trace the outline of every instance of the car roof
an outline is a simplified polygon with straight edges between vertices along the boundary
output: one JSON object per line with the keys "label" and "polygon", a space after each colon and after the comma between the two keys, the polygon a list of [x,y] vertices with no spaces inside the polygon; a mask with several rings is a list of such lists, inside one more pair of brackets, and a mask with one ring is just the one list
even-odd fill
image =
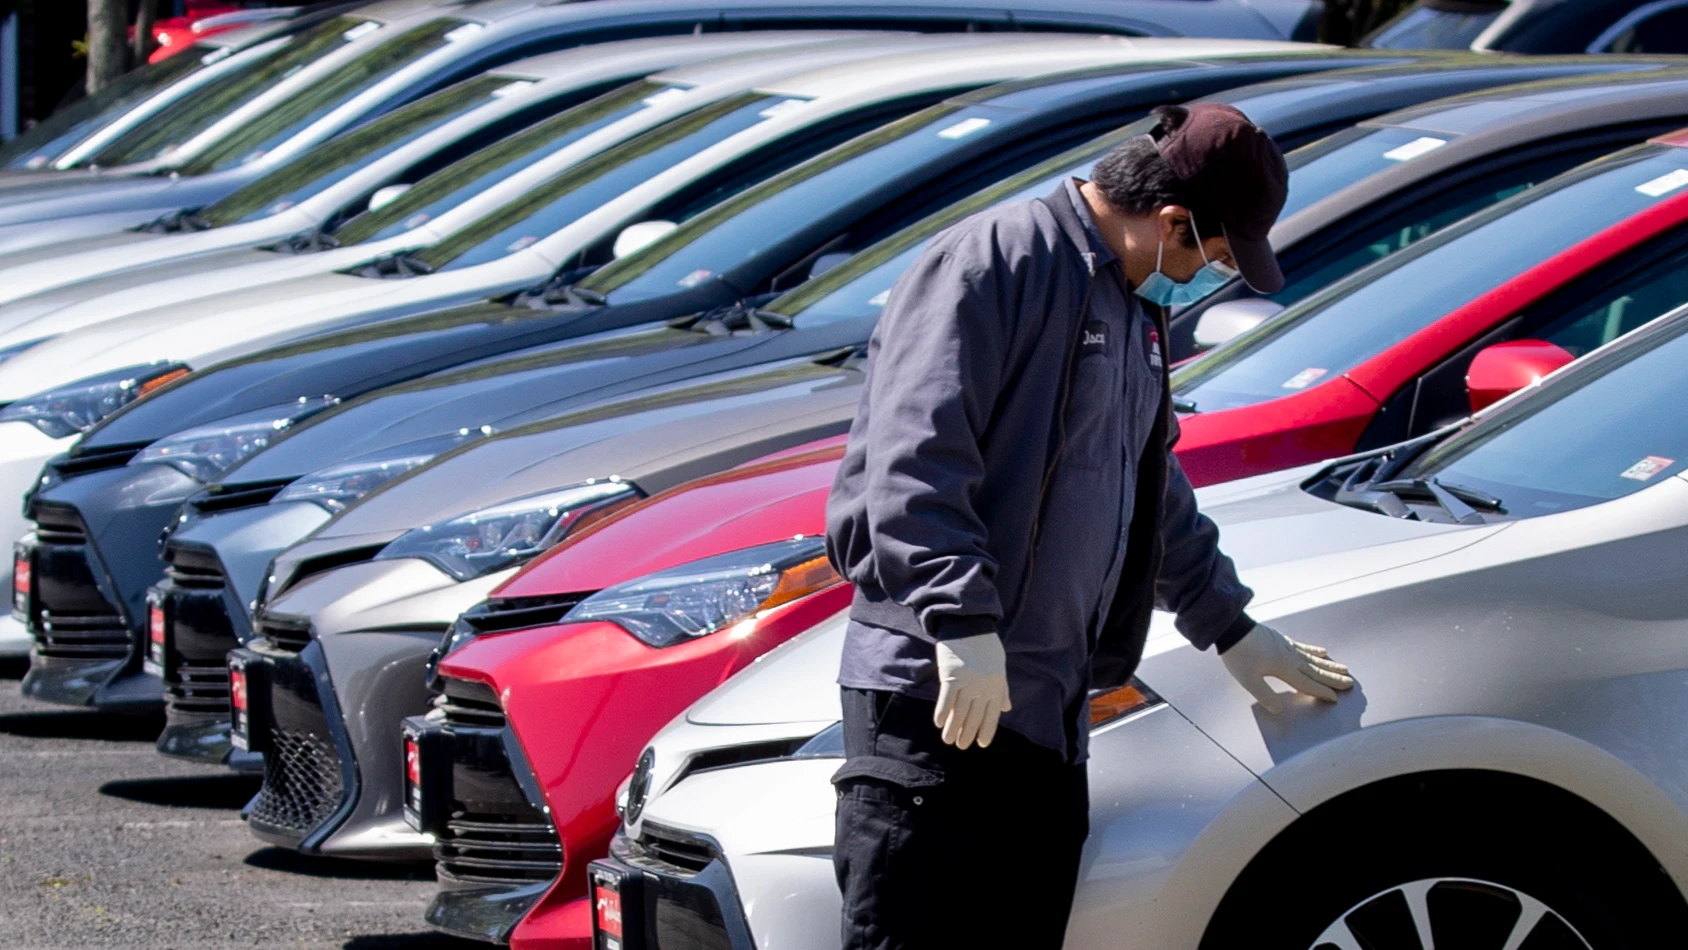
{"label": "car roof", "polygon": [[770,68],[783,67],[790,73],[797,73],[842,61],[853,63],[878,55],[925,50],[968,44],[976,34],[953,33],[931,34],[862,31],[852,34],[839,32],[837,39],[818,47],[785,47],[730,56],[660,71],[647,77],[653,82],[696,88],[721,83],[757,82],[757,77],[769,75]]}
{"label": "car roof", "polygon": [[1544,121],[1601,125],[1656,116],[1674,99],[1679,102],[1688,85],[1688,67],[1649,72],[1547,79],[1471,93],[1410,107],[1360,124],[1372,127],[1397,127],[1459,136],[1489,134],[1514,125]]}
{"label": "car roof", "polygon": [[856,31],[790,30],[689,34],[614,41],[542,54],[488,70],[489,74],[543,80],[569,78],[579,73],[583,65],[591,65],[596,73],[605,71],[607,57],[642,59],[653,53],[684,46],[721,47],[719,55],[698,64],[664,71],[650,76],[655,81],[670,80],[688,72],[732,69],[734,64],[759,60],[765,56],[791,55],[813,45],[837,41],[876,42],[919,35],[866,30]]}

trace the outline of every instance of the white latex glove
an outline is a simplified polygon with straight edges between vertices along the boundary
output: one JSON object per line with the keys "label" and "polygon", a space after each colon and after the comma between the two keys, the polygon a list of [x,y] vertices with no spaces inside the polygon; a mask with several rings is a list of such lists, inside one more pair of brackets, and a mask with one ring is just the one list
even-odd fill
{"label": "white latex glove", "polygon": [[1269,712],[1276,714],[1284,709],[1284,696],[1276,692],[1266,681],[1267,676],[1276,679],[1297,690],[1328,702],[1336,702],[1337,692],[1351,689],[1355,682],[1345,665],[1330,660],[1325,648],[1297,643],[1264,624],[1258,624],[1220,656],[1227,670]]}
{"label": "white latex glove", "polygon": [[937,642],[936,661],[940,689],[933,723],[941,728],[943,741],[965,750],[977,739],[979,747],[987,747],[994,737],[1001,714],[1011,708],[1006,673],[1006,657],[1000,638],[994,633]]}

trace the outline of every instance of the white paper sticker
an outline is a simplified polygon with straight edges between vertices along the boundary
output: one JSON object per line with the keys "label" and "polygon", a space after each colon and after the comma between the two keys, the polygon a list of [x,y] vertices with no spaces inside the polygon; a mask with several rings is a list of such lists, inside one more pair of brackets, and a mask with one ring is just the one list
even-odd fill
{"label": "white paper sticker", "polygon": [[641,100],[645,106],[652,107],[660,105],[685,95],[689,90],[681,87],[668,87]]}
{"label": "white paper sticker", "polygon": [[482,31],[485,27],[478,23],[465,23],[465,24],[445,34],[443,38],[445,42],[459,42]]}
{"label": "white paper sticker", "polygon": [[1657,456],[1646,456],[1619,474],[1621,478],[1639,481],[1647,481],[1674,464],[1674,460],[1669,458]]}
{"label": "white paper sticker", "polygon": [[508,245],[506,249],[507,253],[512,253],[520,251],[536,243],[539,239],[537,236],[529,235],[518,238]]}
{"label": "white paper sticker", "polygon": [[785,99],[762,110],[757,114],[763,118],[774,118],[800,108],[808,104],[809,100],[792,98],[794,99]]}
{"label": "white paper sticker", "polygon": [[951,139],[959,139],[985,128],[991,124],[991,120],[976,117],[963,120],[941,130],[937,133],[940,138]]}
{"label": "white paper sticker", "polygon": [[342,36],[345,41],[353,41],[381,29],[381,24],[373,21],[367,21],[346,31]]}
{"label": "white paper sticker", "polygon": [[1635,190],[1643,195],[1656,198],[1688,185],[1688,169],[1678,169],[1637,186]]}
{"label": "white paper sticker", "polygon": [[1282,388],[1296,390],[1303,389],[1327,374],[1328,370],[1324,368],[1307,368],[1293,376],[1282,384]]}
{"label": "white paper sticker", "polygon": [[706,269],[698,269],[684,276],[677,282],[678,286],[685,288],[691,288],[708,280],[713,276],[713,272]]}
{"label": "white paper sticker", "polygon": [[867,303],[869,306],[878,307],[884,307],[888,302],[891,291],[889,288],[868,299]]}
{"label": "white paper sticker", "polygon": [[1383,153],[1383,158],[1398,162],[1405,162],[1428,153],[1446,144],[1446,140],[1433,137],[1425,136],[1414,140]]}
{"label": "white paper sticker", "polygon": [[524,93],[536,85],[536,81],[526,80],[518,80],[492,90],[491,96],[495,98],[503,98]]}

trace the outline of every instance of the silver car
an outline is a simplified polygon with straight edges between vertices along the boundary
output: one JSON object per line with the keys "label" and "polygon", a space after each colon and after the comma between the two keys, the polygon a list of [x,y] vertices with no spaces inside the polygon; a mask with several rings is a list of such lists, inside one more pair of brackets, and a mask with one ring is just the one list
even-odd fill
{"label": "silver car", "polygon": [[[1066,946],[1074,948],[1278,948],[1336,950],[1385,947],[1612,948],[1662,945],[1688,915],[1688,782],[1677,724],[1688,708],[1688,402],[1688,308],[1683,308],[1460,425],[1387,449],[1202,490],[1198,496],[1256,595],[1251,614],[1299,640],[1325,645],[1356,671],[1360,686],[1334,704],[1281,696],[1282,713],[1265,713],[1212,655],[1191,650],[1160,614],[1134,684],[1093,704],[1091,831]],[[828,780],[841,754],[835,672],[843,633],[840,617],[790,643],[698,704],[657,737],[623,804],[627,826],[596,875],[604,887],[639,879],[646,904],[695,907],[723,946],[836,947],[838,896],[830,861],[835,796]],[[792,756],[735,767],[693,770],[699,752],[804,735],[814,737]],[[624,926],[644,933],[649,948],[682,946],[668,921],[623,902]]]}

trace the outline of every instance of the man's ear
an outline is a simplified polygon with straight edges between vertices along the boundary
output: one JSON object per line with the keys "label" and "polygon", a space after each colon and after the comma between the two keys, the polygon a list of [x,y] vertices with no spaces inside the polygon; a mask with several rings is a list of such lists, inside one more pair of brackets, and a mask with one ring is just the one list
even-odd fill
{"label": "man's ear", "polygon": [[1156,213],[1158,236],[1166,245],[1174,247],[1189,247],[1194,245],[1190,224],[1191,216],[1188,210],[1181,205],[1162,205]]}

